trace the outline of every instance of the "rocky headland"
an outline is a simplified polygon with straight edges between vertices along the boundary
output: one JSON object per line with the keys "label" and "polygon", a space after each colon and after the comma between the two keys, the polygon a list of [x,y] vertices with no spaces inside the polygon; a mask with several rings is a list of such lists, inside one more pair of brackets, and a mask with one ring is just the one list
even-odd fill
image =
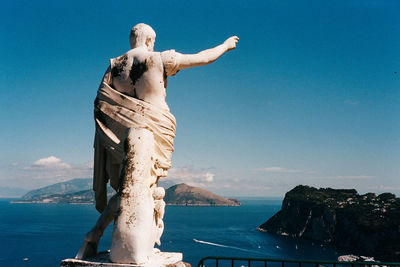
{"label": "rocky headland", "polygon": [[197,206],[239,206],[241,202],[237,199],[228,199],[217,195],[204,189],[187,185],[183,183],[181,184],[175,185],[167,189],[164,199],[167,204],[174,205]]}
{"label": "rocky headland", "polygon": [[355,189],[346,189],[316,188],[300,185],[286,193],[281,210],[258,228],[260,231],[299,238],[303,238],[331,244],[335,247],[346,250],[353,254],[369,256],[381,261],[400,261],[400,198],[396,198],[394,194],[388,193],[377,195],[370,193],[359,195]]}

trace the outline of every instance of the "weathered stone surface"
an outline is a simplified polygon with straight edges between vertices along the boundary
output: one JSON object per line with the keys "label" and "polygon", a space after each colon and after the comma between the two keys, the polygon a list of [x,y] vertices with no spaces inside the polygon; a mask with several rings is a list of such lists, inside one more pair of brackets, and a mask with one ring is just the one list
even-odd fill
{"label": "weathered stone surface", "polygon": [[[154,138],[152,132],[146,129],[134,129],[129,132],[126,142],[124,166],[124,179],[121,184],[121,188],[119,194],[119,205],[116,217],[114,223],[110,256],[111,262],[125,263],[129,263],[133,262],[139,264],[145,263],[148,257],[152,252],[156,238],[155,236],[158,229],[154,218],[155,202],[152,195],[152,184],[156,182],[156,177],[152,177],[150,171],[154,163],[152,160],[154,153]],[[161,220],[163,218],[156,218]]]}
{"label": "weathered stone surface", "polygon": [[[235,48],[239,38],[233,35],[220,45],[192,55],[185,55],[172,50],[161,52],[154,52],[156,33],[149,25],[140,23],[131,29],[130,41],[131,49],[119,57],[112,59],[98,90],[94,105],[96,128],[94,148],[93,188],[95,192],[96,208],[102,214],[90,232],[86,234],[84,243],[76,256],[78,260],[96,254],[97,245],[108,224],[115,220],[109,258],[112,262],[123,263],[134,263],[143,267],[153,254],[154,243],[159,243],[164,228],[163,219],[165,204],[163,198],[165,194],[164,189],[159,188],[158,181],[166,176],[171,164],[176,125],[175,117],[170,113],[166,100],[167,76],[174,76],[179,70],[210,64],[216,60],[226,52]],[[107,193],[106,186],[108,182],[119,193],[107,203]]]}
{"label": "weathered stone surface", "polygon": [[83,260],[75,259],[66,259],[61,262],[61,267],[190,267],[190,264],[186,263],[182,261],[182,253],[164,252],[156,252],[149,260],[147,264],[143,265],[132,264],[126,263],[114,263],[110,262],[110,255],[109,250],[105,252],[100,252],[94,257]]}
{"label": "weathered stone surface", "polygon": [[281,210],[258,228],[260,231],[325,242],[346,250],[353,254],[371,256],[380,261],[400,261],[400,199],[389,193],[384,193],[377,196],[372,193],[360,195],[353,189],[343,189],[337,190],[329,188],[316,189],[312,187],[300,185],[286,193]]}

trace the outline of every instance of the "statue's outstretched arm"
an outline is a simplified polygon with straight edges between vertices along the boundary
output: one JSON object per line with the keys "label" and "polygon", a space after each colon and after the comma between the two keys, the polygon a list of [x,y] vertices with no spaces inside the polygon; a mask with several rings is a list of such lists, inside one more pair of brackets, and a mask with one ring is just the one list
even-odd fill
{"label": "statue's outstretched arm", "polygon": [[230,50],[235,49],[237,43],[239,39],[237,36],[233,36],[228,38],[224,43],[216,47],[202,51],[196,54],[181,54],[177,59],[177,68],[180,70],[188,68],[193,67],[201,66],[209,64],[217,60],[221,55]]}

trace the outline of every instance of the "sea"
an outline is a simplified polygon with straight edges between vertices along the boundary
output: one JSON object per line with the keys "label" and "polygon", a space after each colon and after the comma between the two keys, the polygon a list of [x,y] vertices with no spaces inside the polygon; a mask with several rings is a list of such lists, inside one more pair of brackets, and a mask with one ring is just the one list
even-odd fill
{"label": "sea", "polygon": [[[184,261],[196,266],[200,259],[207,256],[244,257],[293,259],[336,260],[342,253],[323,244],[260,232],[256,228],[280,210],[282,199],[241,198],[242,205],[237,207],[172,206],[167,206],[164,219],[165,229],[161,241],[160,251],[183,252]],[[99,215],[93,205],[11,203],[11,199],[0,199],[0,266],[59,266],[62,259],[73,258],[81,246],[85,234],[94,224]],[[99,245],[99,251],[104,251],[109,249],[111,242],[112,224],[106,231]]]}

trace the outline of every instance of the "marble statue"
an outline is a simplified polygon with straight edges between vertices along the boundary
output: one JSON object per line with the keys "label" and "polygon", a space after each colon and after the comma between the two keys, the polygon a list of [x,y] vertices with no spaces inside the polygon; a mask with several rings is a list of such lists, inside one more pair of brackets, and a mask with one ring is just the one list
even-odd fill
{"label": "marble statue", "polygon": [[[96,129],[94,145],[94,169],[93,188],[95,192],[96,208],[101,214],[93,229],[86,234],[84,242],[75,259],[83,259],[96,255],[98,242],[107,226],[114,220],[114,224],[110,252],[110,261],[116,263],[127,263],[145,266],[156,251],[154,244],[160,245],[160,238],[164,229],[163,220],[165,204],[163,200],[165,189],[158,186],[159,178],[167,176],[167,172],[170,167],[176,126],[175,118],[170,112],[166,100],[167,76],[173,76],[179,71],[187,68],[205,65],[213,62],[226,52],[235,48],[239,39],[235,36],[229,38],[219,46],[194,54],[182,54],[172,50],[161,52],[153,52],[156,34],[149,25],[141,23],[132,28],[130,38],[131,49],[121,56],[112,59],[99,87],[94,108]],[[107,181],[118,192],[107,202]]]}

